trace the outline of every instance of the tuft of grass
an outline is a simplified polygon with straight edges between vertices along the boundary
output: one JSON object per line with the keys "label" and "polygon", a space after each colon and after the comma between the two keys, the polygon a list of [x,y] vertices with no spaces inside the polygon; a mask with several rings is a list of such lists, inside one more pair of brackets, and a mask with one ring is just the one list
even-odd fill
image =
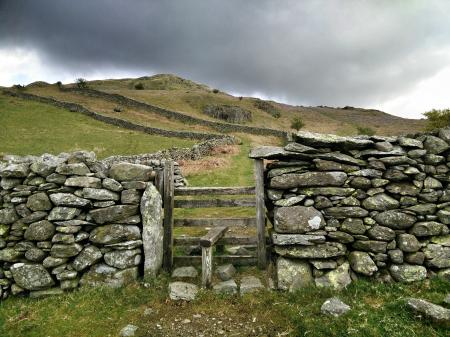
{"label": "tuft of grass", "polygon": [[178,147],[191,147],[196,141],[151,135],[114,126],[98,121],[83,115],[40,103],[22,100],[12,97],[0,96],[0,123],[1,127],[0,138],[0,154],[37,155],[44,153],[50,153],[57,154],[61,152],[80,150],[94,151],[99,158],[120,154],[124,155],[155,152],[165,148]]}

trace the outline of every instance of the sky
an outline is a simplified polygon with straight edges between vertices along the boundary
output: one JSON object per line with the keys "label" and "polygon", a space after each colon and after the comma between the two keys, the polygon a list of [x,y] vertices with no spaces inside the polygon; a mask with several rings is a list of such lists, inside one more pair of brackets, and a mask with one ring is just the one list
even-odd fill
{"label": "sky", "polygon": [[0,0],[0,85],[27,84],[37,80],[68,83],[80,77],[91,79],[137,77],[163,73],[172,73],[238,95],[259,97],[297,105],[353,106],[379,109],[402,117],[421,118],[423,112],[436,108],[450,108],[450,1],[446,0],[229,0],[56,0]]}

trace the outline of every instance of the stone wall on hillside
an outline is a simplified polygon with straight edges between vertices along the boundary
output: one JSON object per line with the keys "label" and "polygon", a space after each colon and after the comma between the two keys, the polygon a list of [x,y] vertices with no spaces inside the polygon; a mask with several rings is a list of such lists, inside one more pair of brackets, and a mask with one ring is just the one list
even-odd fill
{"label": "stone wall on hillside", "polygon": [[155,276],[162,262],[162,229],[161,196],[152,183],[161,165],[160,161],[149,162],[145,165],[120,162],[108,166],[96,160],[93,153],[78,152],[59,156],[25,157],[12,162],[0,162],[0,299],[12,295],[27,293],[35,297],[47,294],[55,294],[82,286],[106,285],[112,287],[117,287],[137,278],[139,274]]}
{"label": "stone wall on hillside", "polygon": [[367,277],[379,280],[409,282],[436,275],[450,279],[450,238],[449,234],[450,216],[450,129],[444,129],[429,133],[411,136],[393,137],[364,136],[351,138],[305,132],[299,132],[285,148],[265,147],[254,149],[249,156],[255,158],[270,159],[265,172],[266,204],[274,227],[272,237],[277,274],[278,288],[294,290],[309,284],[342,288],[358,277]]}

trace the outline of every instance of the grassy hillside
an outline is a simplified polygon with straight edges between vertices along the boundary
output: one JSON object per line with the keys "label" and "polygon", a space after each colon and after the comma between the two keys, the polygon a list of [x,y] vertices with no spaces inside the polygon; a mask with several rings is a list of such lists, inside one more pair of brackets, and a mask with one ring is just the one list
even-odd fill
{"label": "grassy hillside", "polygon": [[[119,94],[145,102],[205,119],[214,120],[201,112],[207,104],[219,104],[236,105],[252,112],[253,120],[248,125],[267,127],[284,130],[290,129],[291,119],[297,115],[305,121],[305,130],[343,135],[357,135],[357,126],[369,127],[375,130],[377,134],[384,135],[400,134],[419,131],[423,129],[425,124],[423,120],[406,119],[390,115],[377,110],[355,108],[307,107],[292,106],[269,101],[280,113],[280,118],[274,118],[268,113],[258,108],[255,103],[256,99],[248,97],[236,97],[220,91],[216,92],[205,85],[197,84],[191,81],[182,79],[173,75],[157,75],[150,77],[146,77],[142,80],[138,79],[121,79],[89,82],[89,86],[96,89]],[[134,84],[143,82],[143,90],[136,90]]]}
{"label": "grassy hillside", "polygon": [[195,141],[149,135],[139,132],[127,130],[97,121],[87,116],[39,103],[22,100],[16,98],[0,95],[0,154],[15,154],[24,155],[28,154],[57,153],[68,151],[83,150],[95,151],[99,158],[117,154],[127,154],[150,153],[166,148],[177,147],[191,147]]}

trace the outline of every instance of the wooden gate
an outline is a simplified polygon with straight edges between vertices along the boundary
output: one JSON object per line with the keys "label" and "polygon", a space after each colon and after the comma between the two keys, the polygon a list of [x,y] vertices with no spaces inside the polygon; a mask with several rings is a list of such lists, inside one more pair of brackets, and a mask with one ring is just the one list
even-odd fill
{"label": "wooden gate", "polygon": [[[212,273],[212,259],[219,263],[231,263],[237,265],[256,265],[261,269],[265,269],[267,264],[266,239],[266,221],[264,200],[263,161],[258,159],[254,163],[255,186],[235,187],[188,187],[174,188],[174,166],[172,161],[166,161],[163,173],[158,175],[156,183],[163,196],[164,218],[164,250],[163,267],[167,272],[171,271],[174,264],[181,265],[186,265],[202,263],[202,282],[204,286],[210,286]],[[209,208],[211,207],[227,207],[232,213],[233,207],[247,207],[256,208],[256,216],[251,217],[203,218],[174,218],[174,208]],[[202,237],[174,237],[174,227],[199,227],[210,228],[207,234]],[[224,245],[241,245],[256,246],[256,253],[252,255],[222,255]],[[175,245],[200,245],[202,249],[202,256],[174,256],[174,249]],[[256,234],[252,236],[231,234],[226,231],[234,226],[256,228]],[[213,248],[217,249],[213,257]]]}

